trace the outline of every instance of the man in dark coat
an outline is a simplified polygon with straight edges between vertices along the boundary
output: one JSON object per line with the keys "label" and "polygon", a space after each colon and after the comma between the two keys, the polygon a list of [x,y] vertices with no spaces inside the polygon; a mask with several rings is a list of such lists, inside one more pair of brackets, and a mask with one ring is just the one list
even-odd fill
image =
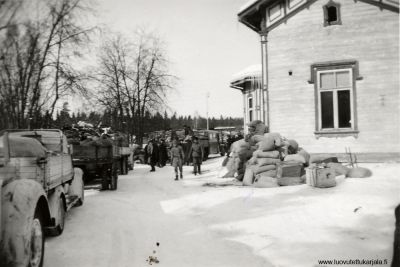
{"label": "man in dark coat", "polygon": [[158,149],[159,147],[159,162],[158,160],[159,165],[157,166],[161,167],[164,167],[166,165],[167,157],[168,159],[168,154],[167,147],[164,140],[162,138],[160,142]]}

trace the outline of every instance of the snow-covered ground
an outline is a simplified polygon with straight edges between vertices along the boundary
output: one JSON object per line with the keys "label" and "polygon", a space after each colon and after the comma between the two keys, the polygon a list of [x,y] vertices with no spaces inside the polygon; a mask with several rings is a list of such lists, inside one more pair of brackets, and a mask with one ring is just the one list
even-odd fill
{"label": "snow-covered ground", "polygon": [[390,266],[392,254],[395,206],[400,203],[400,164],[374,164],[362,165],[373,170],[373,177],[362,179],[345,179],[339,176],[337,187],[325,189],[313,188],[307,185],[271,188],[244,187],[233,179],[217,178],[223,175],[224,169],[221,165],[223,158],[214,158],[204,163],[202,176],[194,176],[189,166],[184,166],[184,180],[173,182],[173,169],[168,166],[150,174],[148,166],[139,165],[128,175],[120,177],[118,191],[100,192],[96,190],[87,190],[85,205],[72,210],[68,216],[65,231],[61,237],[47,239],[45,266],[148,266],[147,258],[151,255],[157,256],[160,261],[157,266],[247,266],[318,266],[318,260],[379,260],[388,262],[380,266]]}
{"label": "snow-covered ground", "polygon": [[381,260],[390,264],[392,255],[394,226],[394,209],[400,202],[400,164],[369,164],[359,165],[373,170],[373,177],[361,179],[348,179],[337,177],[338,184],[335,188],[320,189],[305,185],[271,188],[238,187],[231,179],[214,178],[222,173],[219,159],[208,163],[206,168],[213,170],[200,177],[184,180],[185,186],[198,186],[205,183],[225,185],[231,182],[232,186],[220,186],[204,192],[192,194],[180,199],[169,200],[161,203],[165,212],[184,215],[193,214],[204,217],[208,220],[210,229],[219,233],[227,239],[236,241],[251,247],[254,254],[264,257],[274,266],[318,266],[318,260]]}

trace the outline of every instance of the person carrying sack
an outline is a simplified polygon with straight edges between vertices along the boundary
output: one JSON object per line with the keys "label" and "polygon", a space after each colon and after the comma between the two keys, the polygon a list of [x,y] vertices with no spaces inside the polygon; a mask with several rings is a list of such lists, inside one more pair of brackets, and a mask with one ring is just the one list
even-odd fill
{"label": "person carrying sack", "polygon": [[196,173],[201,174],[201,165],[204,153],[203,147],[199,144],[198,139],[199,138],[195,137],[193,138],[193,142],[189,152],[189,156],[192,156],[193,160],[194,174],[196,175],[198,174]]}
{"label": "person carrying sack", "polygon": [[183,169],[182,165],[183,167],[184,154],[183,149],[181,145],[179,145],[177,140],[174,140],[173,139],[171,151],[170,149],[171,164],[174,168],[175,174],[175,180],[178,180],[178,170],[179,168],[180,175],[180,179],[183,179],[183,175],[182,173]]}

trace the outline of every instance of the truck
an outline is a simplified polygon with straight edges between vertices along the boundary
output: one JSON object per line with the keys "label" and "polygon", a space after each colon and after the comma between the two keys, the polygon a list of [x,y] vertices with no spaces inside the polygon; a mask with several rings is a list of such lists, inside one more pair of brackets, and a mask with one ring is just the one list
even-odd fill
{"label": "truck", "polygon": [[202,145],[204,149],[204,153],[203,160],[206,160],[210,154],[219,154],[222,156],[224,156],[226,152],[226,148],[224,143],[223,142],[219,131],[211,130],[194,130],[194,135],[198,138],[200,145]]}
{"label": "truck", "polygon": [[116,190],[118,183],[118,174],[127,174],[128,172],[129,157],[131,154],[131,149],[128,147],[122,147],[114,145],[106,146],[93,146],[73,145],[73,165],[83,170],[83,175],[84,183],[98,179],[102,180],[101,181],[102,190]]}
{"label": "truck", "polygon": [[0,186],[1,190],[0,203],[0,266],[20,266],[39,267],[43,266],[45,234],[55,236],[62,234],[64,229],[66,212],[74,206],[82,206],[84,199],[84,190],[81,169],[73,168],[71,154],[71,150],[66,138],[60,130],[41,130],[5,130],[0,132]]}

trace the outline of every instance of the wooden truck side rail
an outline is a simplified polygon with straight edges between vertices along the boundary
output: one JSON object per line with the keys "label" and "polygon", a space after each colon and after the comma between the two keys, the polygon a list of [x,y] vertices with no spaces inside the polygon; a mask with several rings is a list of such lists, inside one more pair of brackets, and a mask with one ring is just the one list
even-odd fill
{"label": "wooden truck side rail", "polygon": [[6,130],[0,133],[0,155],[2,159],[0,166],[0,266],[31,266],[32,262],[36,262],[36,266],[42,266],[44,254],[44,234],[59,235],[64,231],[65,214],[73,205],[83,205],[84,192],[81,169],[73,169],[71,157],[66,138],[60,130]]}

